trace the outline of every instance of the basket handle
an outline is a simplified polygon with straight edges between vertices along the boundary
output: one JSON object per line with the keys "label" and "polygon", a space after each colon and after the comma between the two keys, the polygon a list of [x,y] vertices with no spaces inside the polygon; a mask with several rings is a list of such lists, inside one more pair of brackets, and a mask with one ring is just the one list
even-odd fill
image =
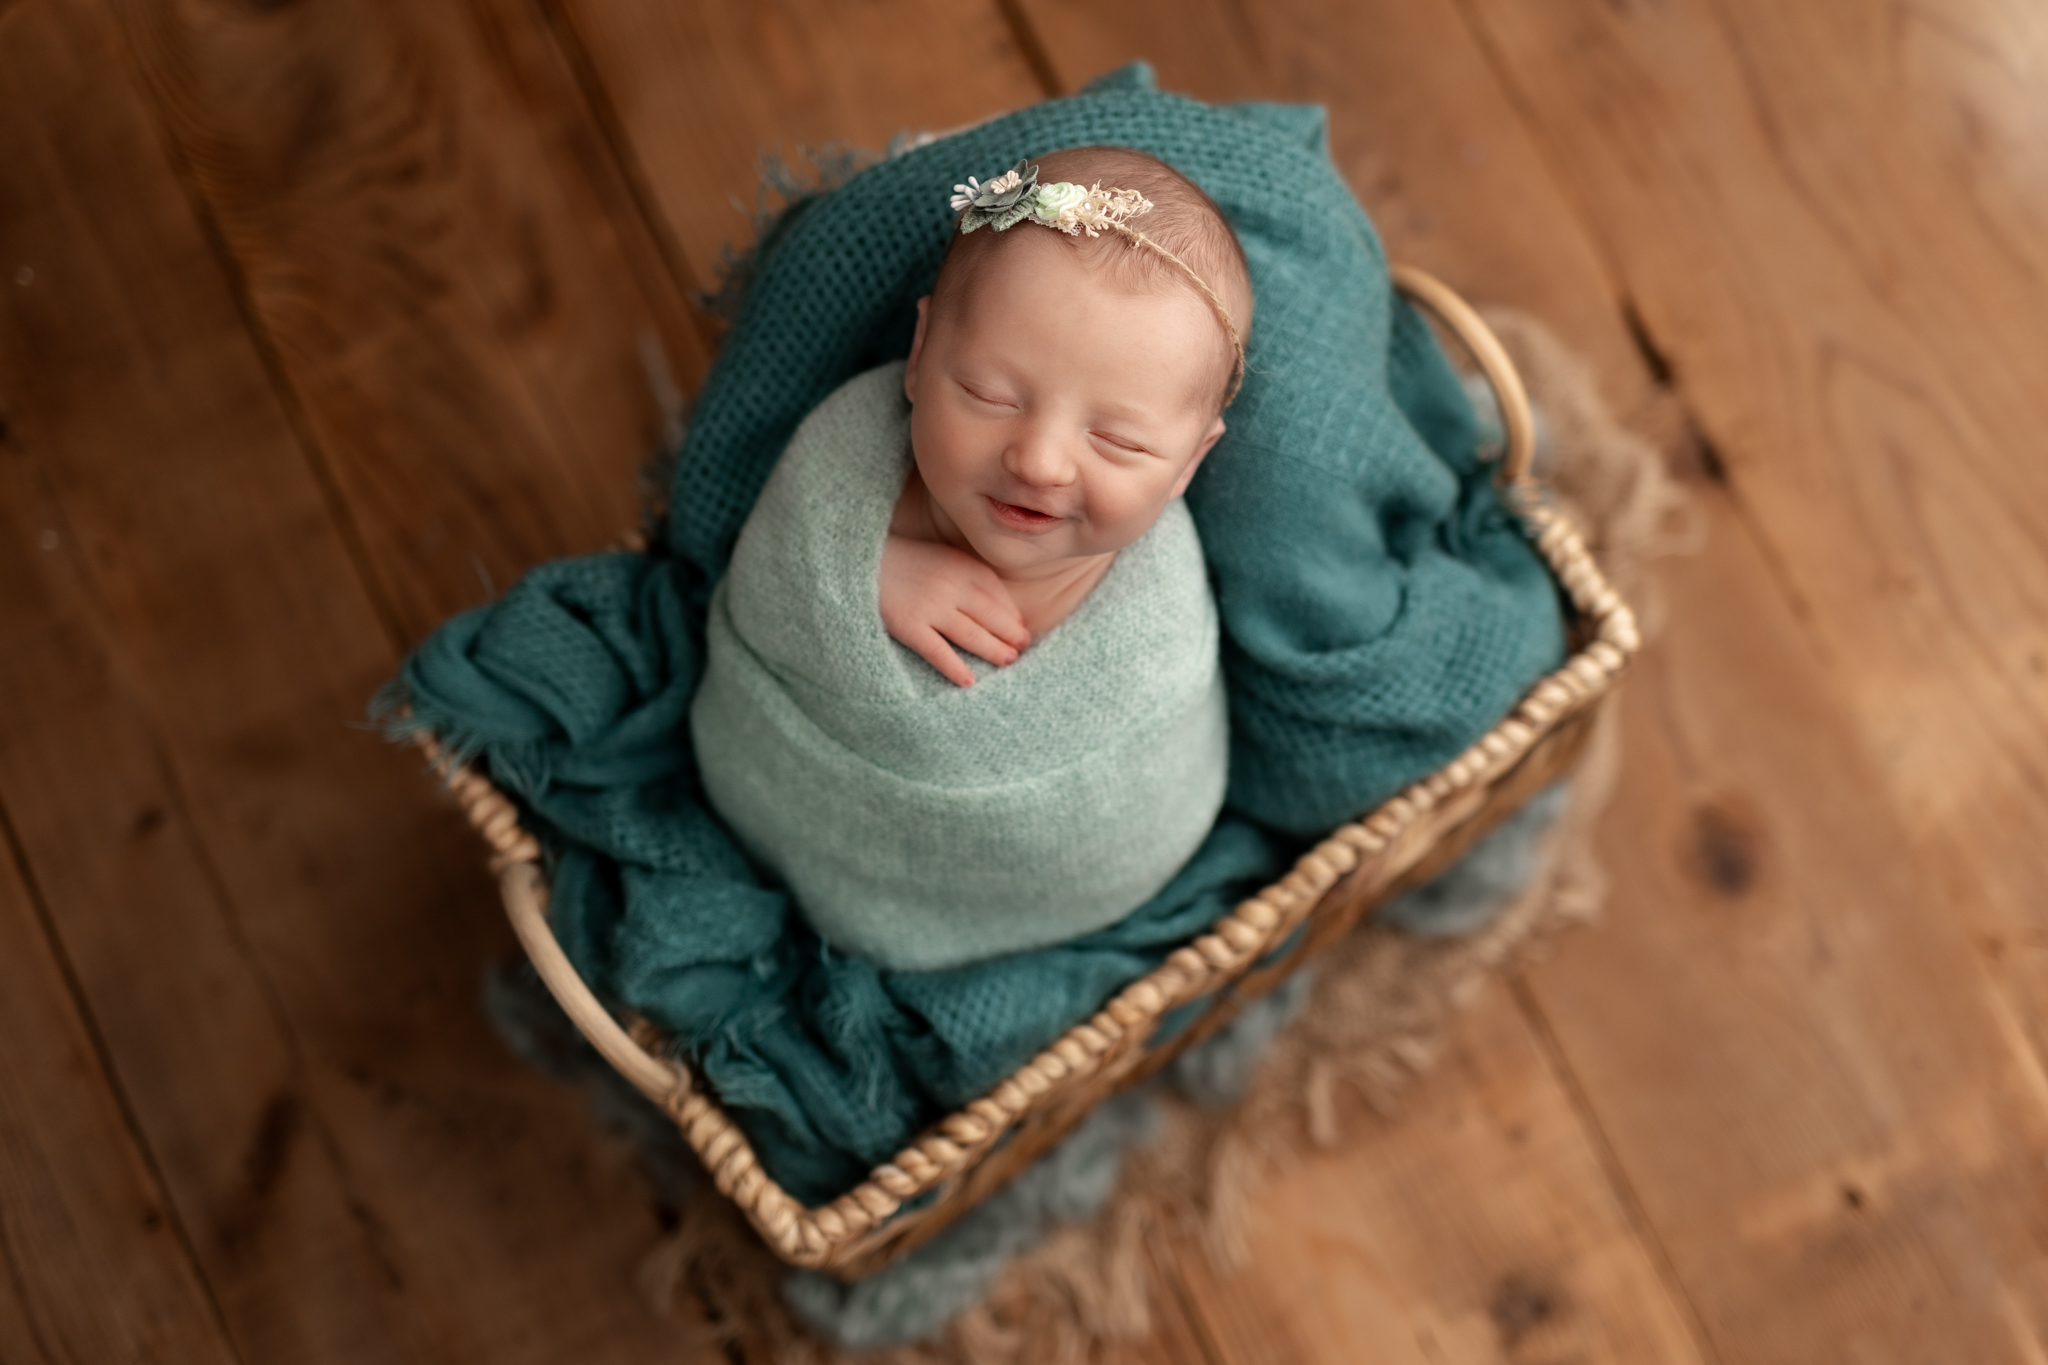
{"label": "basket handle", "polygon": [[1489,325],[1461,296],[1435,277],[1413,266],[1392,264],[1389,273],[1399,293],[1419,305],[1451,332],[1473,357],[1494,392],[1501,414],[1507,444],[1501,459],[1500,477],[1509,484],[1525,484],[1532,474],[1535,439],[1533,417],[1527,391],[1511,358]]}
{"label": "basket handle", "polygon": [[692,1087],[689,1073],[678,1064],[657,1057],[639,1044],[618,1022],[584,982],[560,946],[548,922],[548,895],[539,863],[519,860],[505,867],[500,876],[502,897],[517,937],[547,989],[580,1032],[614,1068],[654,1103],[672,1110]]}

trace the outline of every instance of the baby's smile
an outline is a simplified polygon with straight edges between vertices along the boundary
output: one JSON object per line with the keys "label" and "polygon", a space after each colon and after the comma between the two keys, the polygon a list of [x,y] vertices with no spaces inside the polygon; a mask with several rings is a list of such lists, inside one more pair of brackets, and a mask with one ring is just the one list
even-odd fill
{"label": "baby's smile", "polygon": [[1051,530],[1062,521],[1062,517],[1019,504],[1007,502],[991,497],[986,498],[999,521],[1009,528],[1029,534],[1040,534]]}

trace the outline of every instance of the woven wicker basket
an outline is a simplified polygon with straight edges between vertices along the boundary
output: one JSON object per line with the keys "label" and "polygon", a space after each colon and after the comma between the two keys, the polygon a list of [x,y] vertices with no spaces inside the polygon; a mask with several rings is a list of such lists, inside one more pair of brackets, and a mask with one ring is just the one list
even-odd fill
{"label": "woven wicker basket", "polygon": [[[440,768],[473,824],[490,846],[510,919],[538,974],[579,1030],[632,1084],[672,1117],[715,1181],[783,1261],[852,1278],[870,1273],[931,1237],[1050,1149],[1105,1097],[1142,1079],[1209,1034],[1388,899],[1446,868],[1475,840],[1574,765],[1589,738],[1594,714],[1640,641],[1633,615],[1594,564],[1578,532],[1532,479],[1533,423],[1525,390],[1506,352],[1480,317],[1446,286],[1417,270],[1395,266],[1395,285],[1461,340],[1496,391],[1507,439],[1500,473],[1506,496],[1571,603],[1573,655],[1465,753],[1313,848],[1279,881],[1250,898],[984,1095],[934,1125],[853,1189],[821,1207],[805,1207],[768,1177],[745,1137],[644,1020],[618,1021],[576,974],[548,926],[548,890],[535,837],[520,827],[515,805],[474,770]],[[1163,1015],[1204,998],[1208,1008],[1167,1042],[1152,1043]],[[1283,955],[1272,951],[1307,926]]]}

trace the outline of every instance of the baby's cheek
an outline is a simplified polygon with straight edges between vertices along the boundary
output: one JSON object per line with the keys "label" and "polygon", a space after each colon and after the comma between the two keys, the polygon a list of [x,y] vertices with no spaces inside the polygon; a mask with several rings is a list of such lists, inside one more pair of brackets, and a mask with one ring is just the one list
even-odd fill
{"label": "baby's cheek", "polygon": [[936,491],[950,490],[958,487],[971,461],[957,432],[941,418],[935,418],[921,425],[913,423],[913,453],[925,482]]}
{"label": "baby's cheek", "polygon": [[1108,543],[1102,549],[1122,549],[1142,537],[1158,519],[1167,502],[1165,495],[1171,486],[1155,479],[1132,476],[1115,481],[1104,491],[1092,520],[1098,536]]}

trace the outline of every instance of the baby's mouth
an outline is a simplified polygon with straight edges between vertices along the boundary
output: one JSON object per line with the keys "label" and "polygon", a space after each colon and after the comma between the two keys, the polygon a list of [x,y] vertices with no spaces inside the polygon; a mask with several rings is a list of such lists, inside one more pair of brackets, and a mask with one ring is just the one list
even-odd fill
{"label": "baby's mouth", "polygon": [[1060,523],[1064,519],[1030,508],[1005,502],[990,496],[987,500],[996,518],[1005,525],[1014,529],[1030,532],[1047,530]]}

